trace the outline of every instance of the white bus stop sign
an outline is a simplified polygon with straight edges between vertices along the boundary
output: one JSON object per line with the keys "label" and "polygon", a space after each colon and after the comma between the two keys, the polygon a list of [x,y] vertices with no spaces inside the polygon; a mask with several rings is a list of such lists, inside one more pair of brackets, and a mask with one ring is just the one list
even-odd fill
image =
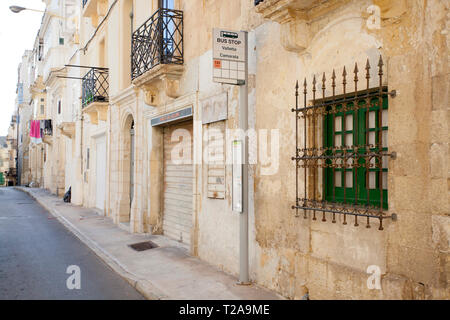
{"label": "white bus stop sign", "polygon": [[215,82],[239,85],[245,84],[245,80],[247,60],[246,53],[245,33],[243,32],[230,31],[214,28],[213,31],[213,81]]}

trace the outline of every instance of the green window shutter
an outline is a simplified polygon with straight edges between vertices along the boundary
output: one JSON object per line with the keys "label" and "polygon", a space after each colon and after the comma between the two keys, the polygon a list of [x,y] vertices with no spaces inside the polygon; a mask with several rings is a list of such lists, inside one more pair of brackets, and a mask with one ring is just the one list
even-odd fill
{"label": "green window shutter", "polygon": [[[323,181],[324,200],[332,202],[361,205],[380,206],[381,188],[383,193],[383,208],[388,210],[387,170],[387,162],[383,163],[382,171],[377,166],[379,161],[373,158],[370,163],[374,166],[367,169],[365,165],[365,160],[362,156],[358,161],[359,167],[350,169],[331,167],[337,164],[327,159]],[[356,110],[343,111],[342,105],[337,105],[335,114],[330,112],[325,115],[323,126],[324,130],[323,143],[325,148],[338,147],[337,154],[344,154],[344,149],[339,147],[346,145],[350,146],[354,145],[359,154],[363,154],[367,151],[364,146],[368,143],[374,145],[369,150],[375,153],[381,151],[378,149],[379,131],[383,132],[383,142],[382,151],[387,153],[387,112],[383,112],[383,125],[379,126],[379,108],[378,98],[373,98],[369,110],[363,107]],[[388,99],[385,94],[382,101],[382,109],[388,111]],[[383,188],[380,187],[380,176],[382,174]],[[347,109],[352,109],[353,105],[349,104]],[[360,101],[360,105],[364,105],[364,101]],[[347,148],[345,152],[353,152]],[[328,151],[328,155],[332,155],[332,151]],[[331,112],[331,106],[326,110]]]}

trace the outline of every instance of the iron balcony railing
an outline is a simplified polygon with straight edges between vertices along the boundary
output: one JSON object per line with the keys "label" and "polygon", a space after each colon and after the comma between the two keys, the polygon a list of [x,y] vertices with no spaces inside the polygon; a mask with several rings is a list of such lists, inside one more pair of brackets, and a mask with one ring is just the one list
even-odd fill
{"label": "iron balcony railing", "polygon": [[265,0],[255,0],[254,3],[255,6],[264,1]]}
{"label": "iron balcony railing", "polygon": [[109,74],[108,68],[101,68],[95,67],[90,69],[82,79],[82,107],[86,107],[88,105],[93,102],[108,102],[109,80],[108,76]]}
{"label": "iron balcony railing", "polygon": [[82,0],[82,7],[84,8],[87,3],[89,0]]}
{"label": "iron balcony railing", "polygon": [[160,8],[143,24],[132,34],[131,57],[131,76],[133,80],[159,64],[183,64],[183,12],[179,10]]}

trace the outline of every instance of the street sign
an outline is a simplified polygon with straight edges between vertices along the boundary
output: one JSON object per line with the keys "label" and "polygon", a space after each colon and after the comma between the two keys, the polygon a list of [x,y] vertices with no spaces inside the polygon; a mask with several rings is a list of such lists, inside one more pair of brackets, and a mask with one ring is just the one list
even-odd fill
{"label": "street sign", "polygon": [[167,114],[151,119],[151,126],[156,126],[164,124],[170,122],[190,117],[192,117],[193,113],[192,112],[192,107],[189,107],[184,109],[180,110]]}
{"label": "street sign", "polygon": [[245,85],[247,60],[245,47],[247,46],[245,32],[230,31],[214,28],[213,31],[213,81],[215,82],[239,85]]}

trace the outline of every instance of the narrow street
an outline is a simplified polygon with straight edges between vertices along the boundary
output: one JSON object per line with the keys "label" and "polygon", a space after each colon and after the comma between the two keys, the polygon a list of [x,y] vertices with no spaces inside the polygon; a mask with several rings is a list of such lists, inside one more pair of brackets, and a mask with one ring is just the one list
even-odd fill
{"label": "narrow street", "polygon": [[[81,242],[33,199],[24,193],[12,188],[0,188],[0,299],[144,299],[137,291],[107,266],[87,247]],[[81,273],[80,289],[68,289],[66,282],[73,273],[66,273],[67,268],[72,265],[79,266]]]}

